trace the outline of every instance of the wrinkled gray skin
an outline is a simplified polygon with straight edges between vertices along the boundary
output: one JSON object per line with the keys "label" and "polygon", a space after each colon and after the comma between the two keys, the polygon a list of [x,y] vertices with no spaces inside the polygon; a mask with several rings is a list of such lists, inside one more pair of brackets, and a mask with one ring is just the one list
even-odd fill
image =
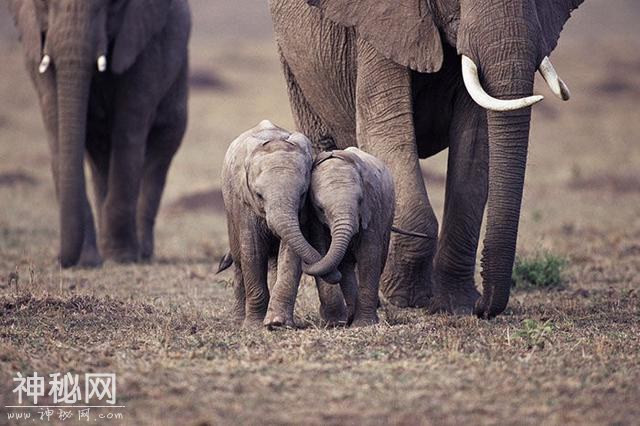
{"label": "wrinkled gray skin", "polygon": [[[394,234],[381,285],[382,294],[392,303],[401,307],[431,305],[436,309],[492,317],[502,312],[508,303],[524,179],[530,127],[530,108],[509,112],[486,111],[471,100],[462,81],[460,54],[470,57],[478,67],[482,85],[489,95],[499,99],[513,99],[532,95],[535,72],[543,59],[555,48],[563,24],[582,0],[315,0],[283,0],[269,0],[296,126],[313,140],[315,150],[357,146],[381,159],[390,169],[395,181],[396,203],[395,227],[432,236],[430,240]],[[449,147],[445,208],[441,236],[437,239],[438,223],[430,205],[418,161]],[[488,211],[482,263],[483,293],[481,298],[474,284],[476,254],[485,203]]]}
{"label": "wrinkled gray skin", "polygon": [[[9,6],[20,34],[26,57],[26,66],[38,93],[52,157],[51,164],[60,211],[60,262],[63,267],[100,265],[102,259],[98,251],[93,217],[86,193],[83,163],[85,153],[92,170],[102,256],[120,263],[152,258],[154,247],[153,228],[170,163],[181,142],[187,123],[187,47],[191,25],[190,11],[187,0],[9,0]],[[51,58],[50,65],[41,73],[39,67],[45,54]],[[106,71],[98,72],[98,58],[105,55]]]}
{"label": "wrinkled gray skin", "polygon": [[[346,150],[319,154],[312,172],[309,196],[314,213],[309,220],[312,245],[320,250],[320,254],[326,253],[322,260],[314,265],[304,265],[304,272],[315,276],[321,301],[321,315],[329,323],[350,323],[354,326],[364,326],[377,323],[378,294],[380,279],[387,258],[391,227],[394,215],[395,196],[392,177],[385,165],[374,157],[352,146]],[[324,282],[320,277],[336,268],[343,274],[339,289]],[[343,297],[334,294],[340,290]]]}
{"label": "wrinkled gray skin", "polygon": [[[309,186],[312,161],[311,142],[301,133],[291,133],[265,120],[244,133],[232,142],[225,156],[222,175],[223,183],[223,196],[227,220],[230,250],[235,270],[234,283],[235,304],[234,315],[246,327],[262,326],[267,311],[278,313],[287,311],[277,294],[290,292],[279,288],[297,288],[301,273],[301,259],[310,264],[314,264],[321,260],[319,253],[308,243],[301,230],[300,217]],[[288,317],[271,317],[266,322],[293,327],[292,315]],[[274,295],[270,298],[268,275],[273,279],[272,288]],[[340,278],[330,272],[328,279],[335,282]]]}

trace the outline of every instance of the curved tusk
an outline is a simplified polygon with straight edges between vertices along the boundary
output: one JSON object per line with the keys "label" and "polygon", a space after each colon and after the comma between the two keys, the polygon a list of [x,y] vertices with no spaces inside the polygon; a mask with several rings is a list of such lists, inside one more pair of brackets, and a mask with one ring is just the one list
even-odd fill
{"label": "curved tusk", "polygon": [[49,55],[44,55],[41,62],[39,66],[39,72],[40,74],[44,74],[47,70],[50,64],[51,60],[51,59]]}
{"label": "curved tusk", "polygon": [[462,72],[465,85],[469,94],[476,103],[487,110],[503,112],[516,110],[528,107],[537,103],[545,98],[540,95],[535,95],[519,99],[507,100],[503,100],[497,99],[489,95],[482,87],[480,81],[477,67],[472,59],[462,54]]}
{"label": "curved tusk", "polygon": [[545,56],[539,68],[539,72],[547,83],[554,94],[559,98],[564,101],[569,101],[571,94],[569,89],[562,79],[558,75],[553,66],[549,58],[550,57]]}
{"label": "curved tusk", "polygon": [[106,71],[107,67],[107,60],[105,56],[106,55],[102,55],[98,58],[97,63],[97,67],[99,71],[101,73]]}

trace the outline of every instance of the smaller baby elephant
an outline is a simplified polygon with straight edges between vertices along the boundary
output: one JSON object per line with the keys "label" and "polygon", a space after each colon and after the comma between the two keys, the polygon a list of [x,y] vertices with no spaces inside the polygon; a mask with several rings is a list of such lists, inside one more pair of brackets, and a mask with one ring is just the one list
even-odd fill
{"label": "smaller baby elephant", "polygon": [[[322,253],[326,253],[322,260],[313,265],[304,264],[304,272],[320,277],[337,268],[342,275],[340,285],[344,299],[339,295],[338,287],[326,285],[321,278],[316,278],[321,304],[321,315],[329,322],[347,322],[354,326],[364,326],[377,323],[378,292],[380,279],[387,256],[391,229],[394,216],[395,195],[392,177],[386,166],[378,159],[352,146],[346,150],[321,153],[315,161],[311,174],[310,198],[314,214],[309,220],[312,244]],[[358,273],[356,278],[356,265]]]}
{"label": "smaller baby elephant", "polygon": [[[289,293],[279,288],[292,288],[294,302],[301,273],[301,260],[312,265],[321,260],[321,256],[308,242],[301,232],[300,215],[306,200],[313,160],[311,142],[301,133],[291,133],[264,119],[260,124],[241,135],[231,143],[224,160],[223,173],[223,196],[227,220],[231,259],[221,262],[221,270],[233,263],[235,267],[234,285],[235,301],[234,314],[246,327],[262,326],[268,308],[272,316],[266,322],[293,327],[293,306],[276,297],[270,298],[267,277],[273,278],[275,282],[271,282],[274,293]],[[337,283],[341,279],[337,271],[324,278]]]}

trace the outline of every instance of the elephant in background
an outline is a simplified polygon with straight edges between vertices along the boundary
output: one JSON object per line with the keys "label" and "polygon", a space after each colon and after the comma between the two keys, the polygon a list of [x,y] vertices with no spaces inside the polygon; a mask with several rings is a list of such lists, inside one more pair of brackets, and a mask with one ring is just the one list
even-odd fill
{"label": "elephant in background", "polygon": [[[288,311],[278,294],[293,292],[294,301],[301,274],[301,260],[309,264],[315,264],[321,260],[321,256],[308,242],[301,230],[300,218],[308,191],[313,160],[311,142],[302,134],[289,132],[276,126],[267,119],[241,135],[231,143],[225,156],[222,175],[224,201],[230,245],[230,256],[224,257],[218,271],[224,270],[233,263],[235,268],[234,277],[234,287],[235,299],[234,314],[247,327],[262,326],[264,322],[280,322],[284,325],[293,326],[293,317],[272,318],[265,320],[268,308],[272,314]],[[330,271],[325,278],[331,282],[339,282],[340,276],[334,271]],[[274,296],[270,298],[268,276],[271,280]]]}
{"label": "elephant in background", "polygon": [[102,257],[120,262],[128,262],[151,258],[154,250],[153,229],[169,166],[182,140],[187,124],[188,68],[188,43],[191,26],[190,8],[186,0],[7,0],[25,51],[27,69],[37,90],[52,156],[51,164],[60,213],[60,262],[63,268],[76,265],[95,266],[101,264],[92,212],[86,193],[83,163],[86,154],[92,171]]}
{"label": "elephant in background", "polygon": [[[390,168],[395,182],[396,204],[395,226],[410,232],[393,234],[380,288],[388,301],[401,307],[430,305],[434,310],[475,314],[488,319],[502,313],[508,304],[517,236],[529,138],[531,106],[543,98],[532,93],[535,71],[540,71],[556,96],[568,100],[569,90],[555,72],[548,57],[556,46],[562,26],[582,0],[270,0],[270,6],[293,114],[298,129],[310,137],[316,151],[357,146],[380,159]],[[441,234],[438,240],[438,224],[427,195],[418,160],[431,156],[449,147],[445,205]],[[488,212],[482,262],[483,292],[480,296],[474,282],[476,257],[485,204]],[[430,238],[416,238],[406,234],[420,233]]]}

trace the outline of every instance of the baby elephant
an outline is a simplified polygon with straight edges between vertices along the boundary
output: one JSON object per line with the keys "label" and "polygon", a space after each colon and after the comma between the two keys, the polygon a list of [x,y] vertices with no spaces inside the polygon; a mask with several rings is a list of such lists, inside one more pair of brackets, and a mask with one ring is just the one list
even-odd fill
{"label": "baby elephant", "polygon": [[[268,307],[272,315],[267,322],[282,325],[293,326],[293,308],[274,296],[270,302],[267,276],[275,278],[273,285],[274,293],[287,292],[278,288],[291,288],[296,292],[301,273],[301,260],[309,264],[314,264],[321,260],[321,256],[307,241],[301,231],[299,218],[308,190],[313,160],[311,142],[301,133],[291,133],[264,119],[260,124],[241,135],[232,142],[225,157],[223,169],[223,196],[227,220],[231,259],[235,267],[234,287],[235,299],[235,315],[246,326],[262,326]],[[340,278],[336,271],[324,278],[337,283]],[[229,265],[222,262],[221,269]]]}
{"label": "baby elephant", "polygon": [[[346,320],[354,326],[364,326],[377,323],[378,292],[380,278],[385,264],[394,214],[395,197],[392,177],[386,166],[378,159],[352,146],[346,150],[321,153],[315,161],[311,175],[310,198],[314,214],[310,221],[312,244],[322,252],[326,254],[322,260],[314,265],[304,265],[304,272],[317,277],[322,276],[337,268],[343,274],[340,285],[344,298],[336,297],[337,287],[325,285],[320,278],[316,278],[321,301],[321,314],[328,322],[338,322]],[[344,315],[344,304],[346,300],[347,315]],[[357,280],[355,270],[356,264],[358,273]]]}

